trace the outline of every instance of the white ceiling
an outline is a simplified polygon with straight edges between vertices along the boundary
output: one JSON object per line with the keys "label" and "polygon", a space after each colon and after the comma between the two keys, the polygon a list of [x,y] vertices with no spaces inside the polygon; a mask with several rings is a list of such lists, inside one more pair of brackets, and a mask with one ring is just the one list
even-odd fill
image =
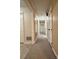
{"label": "white ceiling", "polygon": [[50,4],[50,0],[31,0],[36,11],[38,15],[46,15],[46,11],[48,11]]}
{"label": "white ceiling", "polygon": [[[46,11],[50,10],[49,9],[50,4],[50,0],[30,0],[35,10],[37,16],[38,15],[42,15],[40,16],[45,15],[46,15]],[[27,4],[27,2],[27,0],[26,1],[26,2],[24,2],[21,0],[20,3],[20,7],[21,7],[25,8]]]}
{"label": "white ceiling", "polygon": [[26,2],[25,4],[24,0],[20,0],[20,6],[21,8],[25,8],[26,6]]}
{"label": "white ceiling", "polygon": [[27,0],[26,1],[22,0],[20,0],[20,11],[24,11],[22,12],[26,11],[28,13],[32,11],[29,9],[29,8]]}

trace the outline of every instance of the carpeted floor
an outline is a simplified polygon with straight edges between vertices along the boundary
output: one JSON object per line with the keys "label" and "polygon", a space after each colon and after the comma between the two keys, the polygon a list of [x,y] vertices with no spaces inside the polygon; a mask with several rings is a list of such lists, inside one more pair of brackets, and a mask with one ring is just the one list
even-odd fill
{"label": "carpeted floor", "polygon": [[27,54],[24,59],[57,59],[56,56],[55,57],[53,50],[52,52],[52,48],[49,43],[47,39],[42,37],[41,37],[37,39],[36,43],[32,46]]}
{"label": "carpeted floor", "polygon": [[27,54],[28,53],[30,48],[31,48],[32,45],[30,43],[29,45],[25,44],[20,44],[20,59],[24,59],[24,58]]}

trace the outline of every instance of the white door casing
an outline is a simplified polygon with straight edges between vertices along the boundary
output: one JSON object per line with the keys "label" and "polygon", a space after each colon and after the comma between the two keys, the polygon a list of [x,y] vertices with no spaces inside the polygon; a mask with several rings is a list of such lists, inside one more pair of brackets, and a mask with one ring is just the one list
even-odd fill
{"label": "white door casing", "polygon": [[23,43],[24,43],[24,28],[23,21],[24,23],[23,18],[24,20],[23,16],[24,18],[23,13],[20,13],[20,42]]}

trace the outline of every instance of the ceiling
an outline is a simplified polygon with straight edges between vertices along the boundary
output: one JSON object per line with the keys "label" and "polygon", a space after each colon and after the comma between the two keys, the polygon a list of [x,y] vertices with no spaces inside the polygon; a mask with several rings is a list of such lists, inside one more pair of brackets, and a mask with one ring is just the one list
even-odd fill
{"label": "ceiling", "polygon": [[[48,12],[50,7],[50,0],[29,0],[31,2],[31,4],[35,10],[36,15],[41,15],[42,16],[43,15],[43,16],[46,15],[46,12]],[[28,0],[24,0],[24,1],[22,0],[20,1],[20,7],[23,7],[24,8],[26,7],[27,3]],[[26,1],[26,2],[25,2]]]}
{"label": "ceiling", "polygon": [[47,13],[50,7],[50,0],[29,0],[31,1],[34,8],[37,15],[46,15],[46,11]]}
{"label": "ceiling", "polygon": [[28,13],[32,12],[30,8],[32,7],[29,7],[28,0],[24,1],[26,0],[20,0],[20,11],[23,11],[24,13],[24,11]]}
{"label": "ceiling", "polygon": [[22,0],[20,0],[20,8],[25,8],[26,7],[26,3]]}

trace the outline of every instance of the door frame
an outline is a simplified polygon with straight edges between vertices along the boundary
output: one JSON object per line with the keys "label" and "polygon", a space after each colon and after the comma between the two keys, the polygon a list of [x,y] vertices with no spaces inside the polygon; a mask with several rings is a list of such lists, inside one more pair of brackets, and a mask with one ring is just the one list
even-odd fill
{"label": "door frame", "polygon": [[[23,10],[20,14],[20,17],[22,14],[23,18],[23,21],[22,19],[23,25],[23,38],[24,36],[23,40],[24,42],[20,42],[22,41],[19,42],[24,44],[25,42],[25,34],[24,22],[24,14]],[[20,20],[21,20],[21,19],[20,18]],[[20,23],[21,23],[21,22],[20,21]],[[21,29],[20,28],[20,30],[21,30]],[[21,36],[21,33],[20,34]],[[20,37],[20,39],[21,39],[21,38]]]}

